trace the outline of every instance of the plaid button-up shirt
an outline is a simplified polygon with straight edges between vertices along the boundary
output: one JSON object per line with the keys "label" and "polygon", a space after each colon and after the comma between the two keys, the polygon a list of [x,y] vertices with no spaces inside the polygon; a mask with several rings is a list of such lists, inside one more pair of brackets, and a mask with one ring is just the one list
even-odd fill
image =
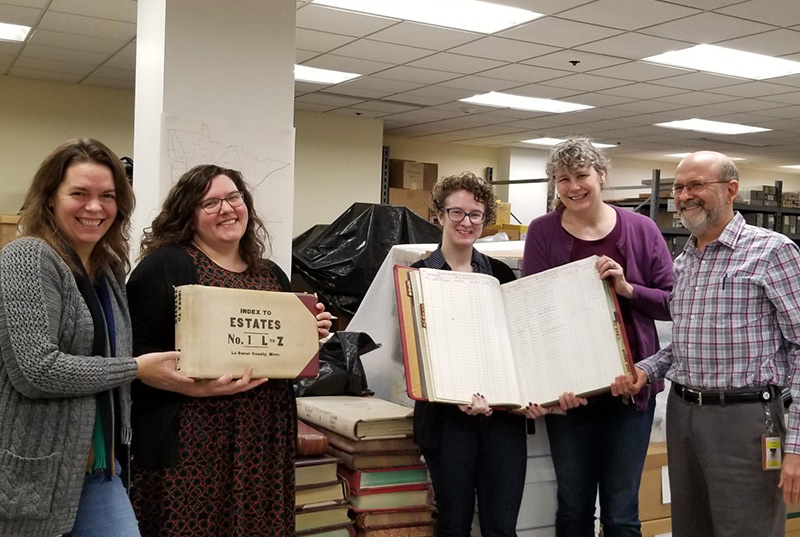
{"label": "plaid button-up shirt", "polygon": [[796,373],[800,360],[800,249],[785,236],[746,224],[742,216],[737,212],[717,240],[713,241],[701,253],[693,236],[673,265],[674,285],[669,307],[673,319],[672,344],[637,365],[646,371],[651,381],[664,376],[674,382],[694,388],[718,390],[776,385],[782,387],[791,386],[795,401],[791,408],[786,445],[787,451],[800,454],[800,426],[798,412],[800,408],[800,379]]}

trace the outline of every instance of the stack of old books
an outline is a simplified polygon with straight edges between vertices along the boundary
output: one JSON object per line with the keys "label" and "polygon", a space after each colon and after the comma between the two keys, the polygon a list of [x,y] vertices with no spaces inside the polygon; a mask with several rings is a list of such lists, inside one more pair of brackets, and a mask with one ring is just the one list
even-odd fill
{"label": "stack of old books", "polygon": [[296,491],[295,495],[296,513],[296,535],[310,537],[352,537],[354,533],[352,521],[348,515],[348,489],[346,481],[337,474],[337,459],[325,454],[328,447],[328,439],[324,434],[302,422],[298,422],[297,457],[295,464]]}
{"label": "stack of old books", "polygon": [[329,443],[326,453],[338,459],[338,474],[349,484],[351,513],[358,537],[433,537],[433,510],[431,506],[431,493],[427,467],[422,463],[419,450],[412,438],[411,409],[377,398],[336,396],[298,398],[298,416],[323,432]]}

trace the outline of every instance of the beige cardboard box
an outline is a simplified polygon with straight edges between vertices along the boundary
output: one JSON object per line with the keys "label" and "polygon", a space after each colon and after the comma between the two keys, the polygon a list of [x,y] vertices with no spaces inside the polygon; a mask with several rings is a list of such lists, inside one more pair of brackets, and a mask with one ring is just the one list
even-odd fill
{"label": "beige cardboard box", "polygon": [[671,532],[671,520],[670,516],[665,518],[655,519],[642,522],[641,533],[642,531],[642,537],[653,537],[657,535],[665,534]]}
{"label": "beige cardboard box", "polygon": [[433,189],[433,187],[439,178],[438,173],[438,164],[434,163],[423,163],[424,168],[423,177],[423,189],[429,191]]}
{"label": "beige cardboard box", "polygon": [[390,159],[389,174],[389,186],[393,188],[417,190],[424,190],[424,163],[417,162],[406,160]]}
{"label": "beige cardboard box", "polygon": [[418,215],[427,220],[428,218],[431,191],[423,190],[413,190],[409,189],[389,188],[389,204],[402,206],[406,207]]}
{"label": "beige cardboard box", "polygon": [[664,504],[662,494],[662,467],[667,466],[667,451],[665,443],[651,443],[648,450],[642,474],[639,495],[639,514],[642,521],[666,518],[671,515],[670,504]]}
{"label": "beige cardboard box", "polygon": [[182,285],[175,289],[175,346],[181,353],[176,369],[188,377],[215,379],[227,374],[240,377],[249,367],[253,368],[253,378],[281,378],[314,377],[318,374],[318,335],[315,315],[317,299],[312,294],[275,292],[190,285]]}
{"label": "beige cardboard box", "polygon": [[495,224],[500,225],[507,224],[511,224],[511,204],[507,202],[497,201],[496,204],[497,211],[496,212],[496,217]]}

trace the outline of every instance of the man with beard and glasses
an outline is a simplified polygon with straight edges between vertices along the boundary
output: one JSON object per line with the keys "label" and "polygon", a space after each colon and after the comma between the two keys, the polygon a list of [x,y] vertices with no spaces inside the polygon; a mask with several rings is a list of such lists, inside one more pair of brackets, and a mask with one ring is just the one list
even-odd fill
{"label": "man with beard and glasses", "polygon": [[636,382],[621,376],[611,387],[615,395],[634,395],[646,384],[665,376],[673,382],[667,408],[667,437],[672,506],[672,530],[674,537],[784,536],[786,504],[800,501],[800,417],[797,402],[790,407],[787,431],[780,391],[790,385],[797,401],[800,375],[796,372],[800,359],[800,249],[782,234],[746,224],[743,217],[732,208],[739,189],[737,170],[731,159],[717,152],[701,151],[688,156],[677,166],[673,189],[674,203],[684,225],[692,234],[685,248],[673,264],[674,286],[669,307],[673,319],[672,344],[636,365]]}

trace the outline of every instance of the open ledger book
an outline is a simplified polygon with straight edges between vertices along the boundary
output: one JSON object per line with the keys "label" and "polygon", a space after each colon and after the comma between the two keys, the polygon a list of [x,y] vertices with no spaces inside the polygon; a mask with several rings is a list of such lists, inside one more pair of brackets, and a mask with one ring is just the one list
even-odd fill
{"label": "open ledger book", "polygon": [[494,277],[481,274],[394,266],[395,286],[406,374],[407,393],[414,399],[469,405],[473,393],[482,393],[491,406],[524,407],[529,403],[552,404],[565,391],[586,395],[606,390],[618,375],[632,375],[633,367],[616,296],[609,284],[600,279],[594,263],[598,257],[594,256],[501,285]]}

